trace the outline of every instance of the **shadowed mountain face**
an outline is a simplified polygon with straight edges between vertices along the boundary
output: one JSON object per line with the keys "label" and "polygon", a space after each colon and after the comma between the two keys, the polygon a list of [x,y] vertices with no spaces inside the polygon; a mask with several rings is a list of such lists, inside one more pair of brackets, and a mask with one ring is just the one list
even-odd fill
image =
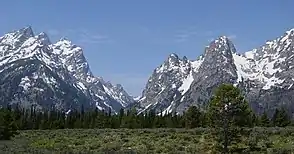
{"label": "shadowed mountain face", "polygon": [[68,110],[72,108],[79,108],[83,105],[85,109],[88,109],[96,107],[101,110],[109,111],[109,108],[116,112],[134,102],[133,98],[126,93],[120,85],[113,85],[109,82],[105,82],[101,77],[94,77],[85,58],[82,49],[67,39],[62,39],[55,43],[51,43],[47,35],[43,32],[35,36],[30,26],[22,29],[6,34],[0,38],[0,93],[1,105],[4,106],[7,104],[19,104],[25,107],[29,107],[34,104],[38,109],[54,107],[63,110]]}
{"label": "shadowed mountain face", "polygon": [[242,54],[238,54],[232,42],[227,37],[222,36],[213,41],[205,48],[205,52],[196,60],[188,60],[186,57],[180,58],[175,54],[170,55],[166,61],[162,65],[155,69],[148,81],[140,99],[137,105],[140,111],[154,109],[158,112],[170,113],[175,112],[181,113],[186,110],[188,106],[195,105],[204,108],[212,95],[215,88],[223,83],[229,83],[233,84],[241,89],[255,112],[261,113],[265,110],[272,112],[275,108],[283,106],[294,112],[293,98],[294,91],[293,87],[294,81],[294,58],[294,46],[293,42],[294,34],[294,29],[291,29],[275,40],[268,41],[260,47]]}

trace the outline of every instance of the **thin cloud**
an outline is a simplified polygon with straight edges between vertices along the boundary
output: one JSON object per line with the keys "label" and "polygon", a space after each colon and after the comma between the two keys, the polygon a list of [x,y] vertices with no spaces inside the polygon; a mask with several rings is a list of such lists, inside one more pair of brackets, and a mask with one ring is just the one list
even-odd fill
{"label": "thin cloud", "polygon": [[207,36],[211,36],[215,33],[212,31],[206,31],[204,35]]}
{"label": "thin cloud", "polygon": [[75,39],[77,42],[82,43],[94,44],[107,43],[113,42],[113,40],[111,40],[109,36],[102,34],[100,34],[96,32],[90,31],[86,29],[69,29],[63,30],[51,29],[46,32],[51,36],[58,37],[69,37],[69,39]]}
{"label": "thin cloud", "polygon": [[205,30],[207,31],[198,29],[197,28],[196,26],[192,27],[189,27],[185,29],[183,29],[177,32],[177,34],[175,36],[175,41],[178,42],[184,42],[189,41],[193,39],[197,36],[198,37],[213,37],[213,36],[215,32],[211,30]]}
{"label": "thin cloud", "polygon": [[79,42],[92,44],[109,43],[114,41],[110,39],[109,36],[105,35],[92,32],[89,31],[85,29],[80,29],[82,30],[77,31],[77,35],[78,39]]}
{"label": "thin cloud", "polygon": [[[233,40],[237,38],[237,36],[235,35],[228,35],[227,38],[230,38],[228,39]],[[211,42],[215,40],[217,38],[210,38],[209,37],[208,42]]]}
{"label": "thin cloud", "polygon": [[215,40],[215,38],[212,38],[208,39],[208,42],[211,42]]}
{"label": "thin cloud", "polygon": [[178,32],[179,33],[175,35],[175,41],[178,42],[184,42],[188,41],[193,37],[199,34],[198,33],[196,30],[182,30]]}
{"label": "thin cloud", "polygon": [[234,35],[229,35],[228,38],[232,40],[237,38],[237,36],[233,34]]}
{"label": "thin cloud", "polygon": [[79,39],[78,41],[83,43],[96,44],[104,43],[108,43],[112,42],[108,36],[99,34],[80,34]]}
{"label": "thin cloud", "polygon": [[175,41],[178,42],[184,42],[188,40],[189,36],[190,35],[184,34],[180,34],[175,36],[176,37]]}
{"label": "thin cloud", "polygon": [[47,33],[52,36],[56,36],[60,35],[60,31],[59,31],[55,29],[50,29],[50,31],[49,29]]}

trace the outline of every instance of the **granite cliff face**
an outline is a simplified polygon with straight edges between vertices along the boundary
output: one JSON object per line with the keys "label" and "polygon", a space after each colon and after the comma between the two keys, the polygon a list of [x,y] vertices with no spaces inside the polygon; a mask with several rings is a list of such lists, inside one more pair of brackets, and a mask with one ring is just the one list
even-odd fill
{"label": "granite cliff face", "polygon": [[181,59],[175,54],[170,55],[166,61],[162,65],[155,69],[148,81],[139,101],[139,111],[154,109],[158,112],[170,113],[173,112],[181,113],[186,110],[188,106],[195,105],[204,108],[206,104],[211,97],[214,90],[217,86],[223,83],[229,83],[233,84],[241,89],[252,107],[256,112],[260,113],[266,110],[270,112],[277,107],[284,106],[290,111],[294,111],[293,96],[294,72],[293,68],[294,46],[293,42],[294,34],[293,28],[280,37],[272,41],[268,41],[260,47],[241,54],[237,53],[236,49],[233,44],[226,36],[222,36],[213,41],[205,48],[205,52],[196,60],[189,60],[185,57]]}
{"label": "granite cliff face", "polygon": [[64,38],[55,43],[51,42],[46,34],[42,33],[35,35],[30,26],[16,31],[6,34],[0,38],[0,93],[1,105],[4,106],[9,103],[13,105],[17,103],[25,107],[29,107],[34,104],[38,109],[47,108],[55,108],[67,111],[72,108],[79,108],[83,105],[85,109],[96,107],[101,110],[109,111],[109,108],[116,112],[134,102],[133,98],[125,92],[121,85],[113,85],[109,82],[105,82],[101,77],[95,77],[92,73],[81,48],[70,41]]}

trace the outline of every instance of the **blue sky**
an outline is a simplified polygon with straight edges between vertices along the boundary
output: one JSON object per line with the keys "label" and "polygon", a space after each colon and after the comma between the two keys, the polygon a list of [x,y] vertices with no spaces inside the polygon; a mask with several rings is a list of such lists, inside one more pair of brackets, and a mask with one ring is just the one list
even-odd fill
{"label": "blue sky", "polygon": [[221,35],[226,35],[231,38],[239,52],[243,52],[262,45],[266,40],[275,38],[281,35],[287,30],[294,27],[293,8],[294,4],[293,0],[221,0],[150,0],[146,1],[132,0],[88,0],[84,1],[78,0],[6,0],[1,2],[0,19],[1,19],[0,30],[1,34],[30,25],[36,33],[45,32],[50,36],[52,43],[61,37],[65,36],[84,49],[84,53],[94,74],[112,82],[122,84],[129,93],[133,95],[138,95],[140,94],[153,70],[163,62],[170,53],[177,53],[180,57],[186,56],[190,59],[196,59],[198,55],[204,52],[204,47],[208,44],[210,40]]}

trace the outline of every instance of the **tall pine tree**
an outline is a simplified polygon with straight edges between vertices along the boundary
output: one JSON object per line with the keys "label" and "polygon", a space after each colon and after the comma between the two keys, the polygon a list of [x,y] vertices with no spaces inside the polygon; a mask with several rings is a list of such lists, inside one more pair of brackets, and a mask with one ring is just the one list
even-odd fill
{"label": "tall pine tree", "polygon": [[214,137],[217,143],[215,146],[216,150],[223,153],[229,153],[230,150],[234,150],[230,148],[239,142],[241,138],[241,131],[239,127],[247,126],[250,125],[251,111],[247,102],[239,89],[230,84],[223,84],[217,88],[211,101],[209,104],[208,113],[209,114],[210,126],[214,128]]}
{"label": "tall pine tree", "polygon": [[287,114],[286,110],[283,108],[279,109],[276,109],[274,114],[272,118],[272,120],[273,126],[282,127],[288,126],[291,123],[290,118]]}
{"label": "tall pine tree", "polygon": [[199,109],[195,106],[191,106],[191,108],[190,106],[184,116],[185,120],[185,127],[188,128],[193,128],[200,127],[201,123],[200,119],[201,117],[201,113]]}
{"label": "tall pine tree", "polygon": [[270,127],[270,120],[267,115],[265,111],[260,118],[260,126],[265,127]]}

